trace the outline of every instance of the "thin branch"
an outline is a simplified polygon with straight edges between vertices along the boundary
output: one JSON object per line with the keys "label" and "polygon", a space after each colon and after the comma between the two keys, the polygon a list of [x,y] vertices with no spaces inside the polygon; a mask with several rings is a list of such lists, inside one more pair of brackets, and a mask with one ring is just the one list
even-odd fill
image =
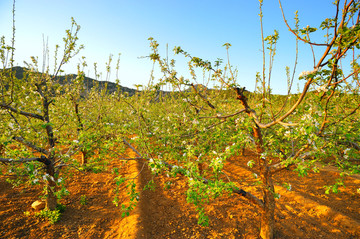
{"label": "thin branch", "polygon": [[279,3],[283,18],[283,19],[285,23],[288,28],[289,31],[293,33],[296,37],[298,39],[306,43],[311,45],[322,46],[329,46],[332,44],[322,44],[311,42],[300,37],[289,25],[286,19],[282,6],[281,1],[279,0]]}
{"label": "thin branch", "polygon": [[134,180],[135,179],[141,174],[145,167],[145,161],[142,166],[142,167],[139,172],[135,177],[131,178],[128,179],[130,180]]}
{"label": "thin branch", "polygon": [[119,160],[123,160],[127,161],[134,160],[140,160],[144,158],[142,157],[136,157],[134,158],[116,158]]}
{"label": "thin branch", "polygon": [[143,159],[144,159],[144,158],[141,153],[134,148],[131,144],[124,139],[123,138],[123,142],[134,151],[137,155]]}
{"label": "thin branch", "polygon": [[201,117],[199,117],[199,119],[214,118],[220,119],[224,119],[232,117],[237,115],[243,112],[245,112],[245,109],[243,109],[239,111],[230,115],[223,116],[219,115],[215,116]]}
{"label": "thin branch", "polygon": [[70,167],[74,168],[79,171],[83,173],[84,173],[82,170],[75,166],[71,164],[60,164],[54,167],[55,168],[61,169],[63,167]]}
{"label": "thin branch", "polygon": [[223,123],[227,121],[223,120],[219,122],[218,122],[207,127],[205,129],[204,131],[202,131],[200,130],[195,132],[191,134],[181,135],[180,138],[185,138],[194,136],[200,133],[210,129]]}
{"label": "thin branch", "polygon": [[212,105],[206,97],[199,93],[194,84],[191,84],[192,87],[197,95],[199,95],[207,104],[207,105],[213,109],[215,109],[215,106]]}
{"label": "thin branch", "polygon": [[[285,169],[287,169],[295,164],[296,163],[291,163],[287,165],[283,165],[283,162],[279,162],[279,163],[274,164],[270,166],[269,165],[271,175],[275,174],[276,173]],[[306,145],[300,149],[295,155],[283,160],[285,161],[291,158],[293,160],[297,159],[298,158],[304,160],[311,154],[308,152],[305,153],[300,156],[301,151],[302,152],[310,146],[308,145]]]}

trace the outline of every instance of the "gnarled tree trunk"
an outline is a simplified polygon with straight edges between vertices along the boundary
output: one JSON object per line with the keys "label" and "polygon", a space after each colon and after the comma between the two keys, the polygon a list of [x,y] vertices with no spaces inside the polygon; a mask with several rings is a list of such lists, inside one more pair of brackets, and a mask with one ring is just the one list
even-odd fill
{"label": "gnarled tree trunk", "polygon": [[55,177],[55,173],[54,160],[50,160],[52,159],[50,157],[49,164],[46,165],[46,169],[47,179],[46,177],[47,182],[46,189],[47,193],[46,202],[46,208],[50,210],[55,210],[57,206],[57,197],[55,196],[56,186]]}

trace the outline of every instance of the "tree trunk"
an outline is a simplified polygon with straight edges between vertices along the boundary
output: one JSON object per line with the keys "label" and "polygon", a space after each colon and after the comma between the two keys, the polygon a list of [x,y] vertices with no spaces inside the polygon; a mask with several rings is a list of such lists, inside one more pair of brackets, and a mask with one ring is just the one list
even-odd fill
{"label": "tree trunk", "polygon": [[261,220],[260,237],[263,239],[273,239],[274,235],[274,229],[275,221],[274,217],[275,203],[275,191],[273,182],[272,177],[268,164],[268,159],[261,154],[264,152],[263,145],[263,141],[261,131],[259,127],[254,127],[253,130],[254,130],[253,134],[256,141],[257,147],[257,151],[259,155],[259,168],[260,178],[262,182],[262,189],[264,205],[261,216]]}
{"label": "tree trunk", "polygon": [[[252,128],[252,134],[255,140],[256,150],[259,156],[259,160],[258,161],[260,177],[262,183],[262,187],[263,199],[264,205],[262,209],[260,234],[261,238],[266,239],[273,239],[274,235],[274,228],[275,222],[274,218],[275,202],[275,195],[274,186],[270,172],[268,164],[268,160],[264,154],[264,146],[261,129],[254,121],[254,125]],[[250,117],[254,117],[253,115],[254,111],[249,107],[247,100],[243,93],[245,89],[236,88],[237,95],[237,99],[239,99],[244,107],[246,111],[245,111]]]}
{"label": "tree trunk", "polygon": [[81,165],[86,165],[87,163],[87,152],[85,150],[81,150]]}
{"label": "tree trunk", "polygon": [[6,150],[4,145],[2,144],[0,144],[0,157],[5,157]]}
{"label": "tree trunk", "polygon": [[274,237],[274,229],[275,221],[274,217],[275,205],[275,197],[274,192],[275,194],[273,182],[271,176],[268,171],[269,171],[270,170],[265,170],[267,171],[264,175],[263,182],[264,183],[263,194],[264,207],[261,216],[261,220],[260,237],[263,239],[273,239]]}
{"label": "tree trunk", "polygon": [[55,170],[52,160],[50,164],[46,166],[47,180],[46,190],[47,190],[46,204],[46,208],[50,210],[55,210],[57,206],[57,199],[54,193],[56,188],[55,177]]}
{"label": "tree trunk", "polygon": [[245,156],[245,145],[244,145],[241,150],[241,156]]}

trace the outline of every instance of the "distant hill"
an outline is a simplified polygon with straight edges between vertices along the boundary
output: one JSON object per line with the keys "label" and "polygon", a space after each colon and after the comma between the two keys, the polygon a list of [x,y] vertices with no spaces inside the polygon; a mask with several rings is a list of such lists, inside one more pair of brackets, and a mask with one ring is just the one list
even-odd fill
{"label": "distant hill", "polygon": [[[99,81],[95,79],[89,77],[85,77],[84,82],[85,91],[88,92],[96,85],[98,84],[100,90],[104,89],[107,83],[107,94],[111,94],[117,91],[117,86],[115,83],[106,81]],[[236,97],[233,90],[225,89],[219,90],[213,89],[209,89],[205,86],[201,84],[197,84],[193,86],[195,87],[190,86],[183,92],[194,92],[194,87],[199,93],[205,95],[211,92],[215,91],[219,91],[223,94],[227,95],[227,97]],[[66,74],[68,75],[58,76],[57,78],[58,82],[63,85],[69,84],[69,83],[78,76],[75,74]],[[18,66],[12,68],[15,73],[16,78],[23,80],[24,74],[27,70],[26,68]],[[122,86],[120,86],[122,92],[130,96],[135,95],[138,91],[134,89]],[[179,93],[175,91],[171,93],[166,91],[158,90],[154,100],[157,100],[159,96],[166,96],[169,94],[173,94],[178,95]],[[248,94],[252,93],[246,90],[244,91]]]}
{"label": "distant hill", "polygon": [[[85,77],[84,82],[85,89],[88,93],[97,83],[99,86],[100,90],[104,89],[105,88],[105,84],[107,84],[107,91],[110,95],[111,94],[117,91],[117,86],[114,82],[100,81],[96,80],[89,77]],[[77,77],[77,75],[75,74],[67,74],[69,75],[59,76],[58,75],[57,79],[61,85],[70,83],[71,81]],[[27,69],[23,67],[17,66],[13,68],[16,78],[21,79],[23,78],[24,74]],[[124,94],[126,91],[129,96],[133,96],[137,91],[137,90],[122,86],[120,86],[121,90]]]}

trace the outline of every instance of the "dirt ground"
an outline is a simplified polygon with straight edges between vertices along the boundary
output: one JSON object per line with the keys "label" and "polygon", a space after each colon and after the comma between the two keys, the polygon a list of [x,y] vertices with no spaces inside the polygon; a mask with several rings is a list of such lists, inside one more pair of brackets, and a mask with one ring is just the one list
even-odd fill
{"label": "dirt ground", "polygon": [[[31,239],[40,238],[120,238],[157,239],[172,238],[176,239],[193,238],[258,238],[260,225],[258,209],[247,202],[247,200],[238,195],[223,196],[213,201],[211,205],[207,207],[211,224],[207,227],[198,226],[195,208],[186,203],[186,183],[182,177],[171,179],[172,184],[170,188],[165,187],[167,180],[166,176],[154,177],[145,167],[139,175],[143,165],[134,161],[127,164],[120,172],[124,175],[135,177],[138,182],[138,189],[143,188],[152,177],[156,184],[155,190],[146,190],[141,193],[138,205],[128,217],[121,218],[121,208],[113,205],[115,183],[111,168],[120,167],[121,162],[114,161],[108,167],[108,172],[94,173],[90,172],[85,174],[74,170],[74,175],[68,185],[69,195],[59,201],[67,207],[59,222],[53,225],[43,219],[35,217],[31,205],[41,194],[41,187],[24,187],[14,188],[9,184],[5,182],[6,176],[0,176],[0,238],[27,238]],[[331,168],[327,168],[316,174],[311,174],[307,177],[300,177],[293,171],[284,171],[279,174],[276,180],[276,191],[282,196],[277,200],[275,238],[332,238],[351,239],[360,238],[360,194],[355,192],[360,186],[360,178],[346,178],[346,188],[341,188],[341,193],[325,195],[323,185],[331,185],[339,174]],[[225,172],[234,181],[248,180],[252,175],[245,163],[254,157],[249,151],[243,156],[235,157],[226,163]],[[127,203],[129,199],[124,186],[120,190],[120,203]],[[86,195],[87,202],[85,206],[80,203],[81,195]],[[281,185],[286,182],[291,184],[291,192]],[[258,196],[254,187],[243,188]],[[127,152],[129,157],[135,157],[134,153],[129,148]],[[24,215],[27,210],[31,215]]]}

